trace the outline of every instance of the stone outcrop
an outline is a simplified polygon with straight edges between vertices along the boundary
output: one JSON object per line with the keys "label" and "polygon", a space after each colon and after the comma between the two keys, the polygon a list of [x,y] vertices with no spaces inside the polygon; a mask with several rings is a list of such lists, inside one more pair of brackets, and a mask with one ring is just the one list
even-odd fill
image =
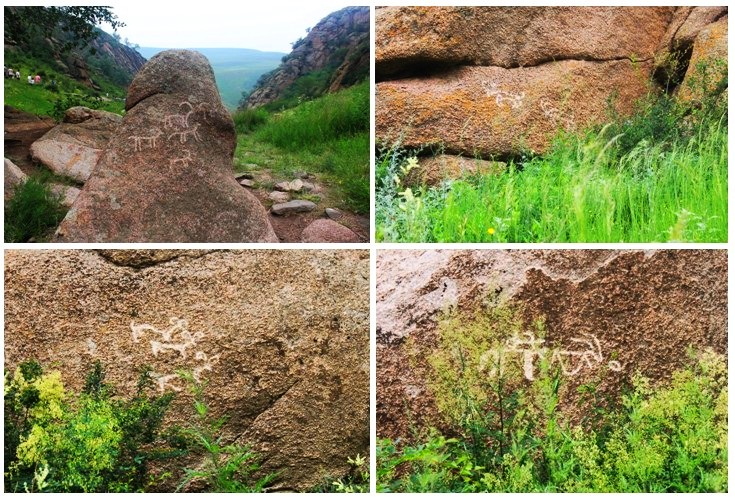
{"label": "stone outcrop", "polygon": [[571,59],[601,61],[628,59],[647,60],[652,58],[674,12],[673,7],[389,7],[376,10],[376,79],[380,80],[411,70],[422,72],[455,65],[492,66],[507,68],[534,66],[551,61]]}
{"label": "stone outcrop", "polygon": [[507,69],[495,66],[460,66],[437,75],[407,78],[383,82],[376,86],[376,135],[379,141],[390,144],[400,142],[405,148],[418,148],[429,145],[436,146],[451,154],[504,158],[530,149],[537,153],[545,150],[559,129],[582,130],[585,126],[606,121],[612,91],[616,93],[613,105],[618,113],[630,114],[637,100],[646,94],[652,63],[623,60],[596,62],[576,60],[565,60],[536,66]]}
{"label": "stone outcrop", "polygon": [[[348,457],[369,455],[369,382],[370,276],[368,251],[280,251],[276,250],[238,251],[97,251],[63,250],[55,251],[8,251],[5,258],[5,366],[11,370],[21,361],[35,357],[48,370],[59,370],[67,387],[82,389],[87,371],[98,358],[121,396],[135,392],[139,368],[148,364],[156,374],[156,389],[177,392],[166,423],[186,426],[194,416],[191,398],[176,370],[188,370],[207,382],[206,396],[214,418],[227,415],[223,443],[251,444],[262,457],[264,473],[278,472],[272,489],[304,491],[328,477],[338,477],[349,471]],[[186,466],[195,467],[200,463],[191,460]]]}
{"label": "stone outcrop", "polygon": [[87,181],[100,158],[110,139],[122,121],[122,117],[113,113],[81,107],[73,107],[66,112],[63,122],[50,130],[42,137],[31,145],[30,151],[33,159],[43,164],[56,174],[70,178],[79,183],[83,183]]}
{"label": "stone outcrop", "polygon": [[331,14],[323,19],[309,31],[306,37],[294,43],[292,51],[278,68],[263,77],[252,91],[244,105],[248,108],[255,108],[277,100],[284,96],[286,92],[298,78],[317,71],[330,70],[332,74],[325,90],[331,92],[347,87],[359,81],[368,75],[370,63],[370,7],[359,7],[347,7]]}
{"label": "stone outcrop", "polygon": [[[442,425],[427,379],[430,368],[426,359],[437,346],[437,324],[444,313],[451,310],[470,313],[487,303],[520,307],[523,321],[528,324],[539,318],[545,318],[547,344],[574,350],[582,343],[577,340],[599,341],[599,349],[592,348],[595,360],[592,367],[583,364],[577,374],[563,377],[573,395],[578,385],[593,380],[605,366],[613,366],[604,373],[597,393],[613,395],[638,372],[656,381],[663,380],[687,360],[687,350],[711,348],[722,354],[727,354],[727,252],[718,250],[603,250],[417,251],[382,251],[377,256],[377,430],[379,436],[409,437],[409,425]],[[572,417],[576,407],[572,399],[562,401]]]}
{"label": "stone outcrop", "polygon": [[513,157],[530,149],[537,153],[545,153],[558,130],[578,131],[609,120],[610,103],[620,116],[632,114],[636,102],[656,89],[651,77],[672,92],[696,64],[698,54],[726,55],[727,7],[702,7],[385,7],[376,9],[376,138],[379,144],[427,150],[427,146],[444,152],[488,159]]}
{"label": "stone outcrop", "polygon": [[232,175],[232,161],[235,145],[234,125],[217,92],[211,67],[200,53],[174,49],[157,54],[140,71],[130,86],[126,103],[127,114],[108,144],[91,177],[57,231],[56,242],[278,242],[264,209],[253,195],[241,187]]}
{"label": "stone outcrop", "polygon": [[[726,89],[717,89],[717,85],[727,81],[728,35],[728,20],[726,16],[700,30],[694,40],[691,57],[678,95],[682,100],[687,101],[701,98],[704,92],[722,91]],[[702,77],[700,65],[702,65],[706,74],[706,82]],[[703,82],[698,84],[698,80]]]}

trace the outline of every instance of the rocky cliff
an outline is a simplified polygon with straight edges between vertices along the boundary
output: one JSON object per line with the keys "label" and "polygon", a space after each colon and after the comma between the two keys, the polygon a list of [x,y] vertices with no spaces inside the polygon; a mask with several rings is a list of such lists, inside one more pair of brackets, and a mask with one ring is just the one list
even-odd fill
{"label": "rocky cliff", "polygon": [[390,145],[398,141],[406,148],[435,147],[449,153],[488,158],[514,156],[529,150],[544,152],[558,130],[577,131],[607,121],[612,106],[619,116],[633,113],[637,101],[651,91],[674,90],[692,73],[695,62],[715,57],[726,60],[727,7],[386,7],[376,10],[376,137],[379,143]]}
{"label": "rocky cliff", "polygon": [[[315,97],[325,92],[332,92],[351,85],[363,79],[368,75],[370,62],[369,32],[370,28],[370,9],[366,7],[348,7],[331,14],[323,19],[309,31],[306,37],[294,43],[292,52],[284,58],[283,62],[278,68],[262,77],[243,104],[247,108],[258,107],[288,96],[296,96]],[[307,82],[303,78],[309,76],[313,77]]]}
{"label": "rocky cliff", "polygon": [[545,338],[522,338],[515,351],[526,349],[536,365],[542,349],[556,347],[566,354],[551,361],[559,362],[568,396],[561,403],[572,416],[580,412],[575,395],[577,386],[599,380],[597,394],[616,397],[638,371],[655,382],[664,380],[687,361],[690,347],[700,352],[709,349],[727,355],[727,252],[711,250],[668,250],[634,251],[590,250],[564,251],[542,250],[522,251],[380,251],[377,263],[377,435],[389,437],[410,437],[410,428],[444,425],[428,382],[430,375],[428,358],[438,347],[438,326],[447,312],[462,314],[468,321],[483,307],[512,307],[520,311],[526,332],[535,320],[545,320]]}

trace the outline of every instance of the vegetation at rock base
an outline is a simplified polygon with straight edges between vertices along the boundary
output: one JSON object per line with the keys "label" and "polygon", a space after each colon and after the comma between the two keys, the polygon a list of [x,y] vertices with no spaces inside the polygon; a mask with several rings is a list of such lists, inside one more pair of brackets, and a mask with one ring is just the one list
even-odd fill
{"label": "vegetation at rock base", "polygon": [[359,213],[368,213],[370,204],[369,159],[369,80],[347,89],[304,102],[293,108],[272,114],[263,108],[241,110],[233,115],[238,133],[238,145],[235,156],[236,169],[249,169],[253,164],[285,174],[306,170],[324,174],[338,190],[345,206]]}
{"label": "vegetation at rock base", "polygon": [[[724,356],[708,351],[692,354],[688,365],[672,374],[670,380],[656,385],[641,375],[635,375],[631,387],[615,400],[598,393],[595,383],[580,386],[575,394],[569,393],[558,369],[541,359],[534,382],[524,380],[520,356],[505,355],[498,336],[521,331],[514,311],[500,308],[474,320],[458,315],[443,322],[437,352],[430,357],[431,373],[429,383],[440,411],[452,429],[451,436],[434,429],[418,430],[411,441],[380,439],[376,450],[378,492],[727,492],[727,366]],[[583,420],[573,423],[560,408],[560,402],[572,395],[585,407]],[[543,323],[536,324],[536,335],[543,336]],[[496,351],[498,356],[486,356],[487,351]]]}
{"label": "vegetation at rock base", "polygon": [[[114,387],[106,382],[104,370],[99,360],[90,366],[83,389],[78,393],[65,387],[59,371],[46,372],[38,362],[31,360],[20,363],[13,372],[5,371],[4,406],[4,484],[6,492],[131,492],[166,491],[235,492],[262,492],[279,474],[259,472],[262,458],[247,445],[224,442],[223,428],[229,417],[213,417],[206,399],[206,383],[196,381],[190,373],[182,371],[177,373],[186,383],[193,397],[194,413],[186,426],[170,425],[164,429],[164,422],[174,397],[174,392],[158,394],[149,368],[141,368],[134,395],[127,397],[118,395]],[[349,460],[350,472],[343,477],[327,479],[329,492],[368,492],[369,477],[367,460],[359,455]]]}
{"label": "vegetation at rock base", "polygon": [[104,372],[99,361],[92,366],[83,390],[77,395],[64,387],[59,371],[45,373],[36,361],[23,362],[13,373],[5,372],[5,468],[5,490],[16,492],[108,492],[142,491],[152,479],[149,463],[183,452],[165,446],[160,426],[173,395],[150,395],[152,381],[148,369],[141,372],[135,395],[127,399],[116,397],[113,387],[104,382]]}
{"label": "vegetation at rock base", "polygon": [[4,234],[4,242],[26,242],[30,240],[41,241],[48,239],[66,214],[66,210],[62,205],[60,196],[52,192],[44,175],[37,175],[29,178],[15,189],[13,197],[8,200],[5,205]]}
{"label": "vegetation at rock base", "polygon": [[370,484],[369,461],[366,457],[357,454],[354,458],[348,457],[347,462],[350,466],[349,472],[343,476],[335,479],[328,476],[324,478],[322,483],[308,491],[315,493],[370,493]]}
{"label": "vegetation at rock base", "polygon": [[506,170],[496,175],[468,175],[458,180],[445,180],[440,186],[412,188],[404,184],[409,159],[422,152],[390,147],[379,152],[376,168],[376,238],[380,242],[649,242],[653,241],[720,242],[727,240],[728,131],[727,120],[727,65],[719,60],[698,65],[698,76],[692,79],[689,90],[695,97],[686,103],[674,96],[653,91],[639,105],[637,114],[627,119],[611,114],[609,124],[577,134],[559,132],[547,154],[535,156],[532,152],[511,160]]}

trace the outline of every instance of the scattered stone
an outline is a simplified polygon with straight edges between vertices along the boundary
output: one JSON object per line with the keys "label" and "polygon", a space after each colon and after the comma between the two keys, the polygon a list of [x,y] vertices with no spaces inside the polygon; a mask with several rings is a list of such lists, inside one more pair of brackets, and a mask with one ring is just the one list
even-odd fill
{"label": "scattered stone", "polygon": [[129,88],[126,103],[127,112],[78,198],[57,231],[56,242],[278,242],[266,212],[256,197],[238,184],[231,172],[236,136],[231,116],[223,106],[207,59],[198,52],[183,50],[167,50],[152,57],[137,74]]}
{"label": "scattered stone", "polygon": [[303,183],[302,181],[302,186],[301,190],[303,190],[305,192],[311,192],[315,190],[315,184],[312,184],[314,183],[304,181]]}
{"label": "scattered stone", "polygon": [[254,179],[254,175],[250,173],[235,173],[234,175],[236,180],[247,179]]}
{"label": "scattered stone", "polygon": [[255,183],[253,180],[245,178],[244,178],[239,181],[239,184],[245,187],[253,188],[255,187]]}
{"label": "scattered stone", "polygon": [[272,213],[279,215],[288,215],[293,213],[306,212],[312,211],[316,208],[316,204],[310,201],[304,200],[293,200],[285,203],[274,204],[271,208]]}
{"label": "scattered stone", "polygon": [[350,229],[332,220],[322,218],[314,221],[303,230],[301,237],[301,241],[305,243],[357,243],[361,242],[360,237]]}
{"label": "scattered stone", "polygon": [[270,193],[269,193],[268,197],[275,203],[285,203],[289,201],[290,197],[289,193],[281,191],[274,191]]}
{"label": "scattered stone", "polygon": [[27,180],[27,175],[16,165],[10,160],[4,157],[4,199],[7,200],[11,198],[16,188]]}
{"label": "scattered stone", "polygon": [[63,184],[55,183],[51,183],[50,188],[51,192],[60,197],[62,205],[70,209],[82,190],[76,187]]}
{"label": "scattered stone", "polygon": [[296,171],[298,172],[294,172],[294,176],[297,178],[304,179],[302,180],[312,179],[316,176],[312,174],[304,171]]}
{"label": "scattered stone", "polygon": [[122,122],[122,117],[112,113],[101,111],[95,111],[82,107],[70,108],[68,117],[71,121],[62,123],[54,127],[38,140],[31,145],[30,152],[33,159],[45,165],[56,174],[68,177],[80,183],[86,182],[103,153],[109,141]]}
{"label": "scattered stone", "polygon": [[343,217],[343,213],[338,209],[334,208],[327,208],[326,207],[325,212],[328,217],[333,220],[338,220]]}
{"label": "scattered stone", "polygon": [[296,192],[301,191],[304,185],[304,184],[301,179],[297,179],[290,182],[290,186],[289,187],[290,191]]}
{"label": "scattered stone", "polygon": [[284,192],[290,192],[290,182],[286,181],[281,181],[283,182],[279,182],[274,185],[274,189]]}

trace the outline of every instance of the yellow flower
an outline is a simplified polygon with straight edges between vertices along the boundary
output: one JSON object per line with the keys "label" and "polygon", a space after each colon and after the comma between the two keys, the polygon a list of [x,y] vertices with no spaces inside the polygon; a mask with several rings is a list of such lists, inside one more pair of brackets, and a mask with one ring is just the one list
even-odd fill
{"label": "yellow flower", "polygon": [[487,233],[492,236],[495,232],[495,229],[491,227],[487,229]]}

